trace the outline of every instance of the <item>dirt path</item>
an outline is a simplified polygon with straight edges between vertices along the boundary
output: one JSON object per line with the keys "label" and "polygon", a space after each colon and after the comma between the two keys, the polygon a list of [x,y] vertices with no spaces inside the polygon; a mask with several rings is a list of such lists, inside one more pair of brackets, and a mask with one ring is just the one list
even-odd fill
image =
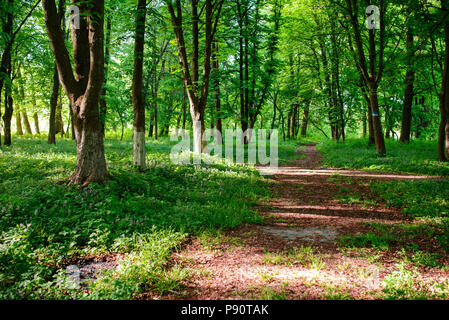
{"label": "dirt path", "polygon": [[[399,224],[410,220],[396,209],[389,209],[381,204],[376,204],[369,188],[370,181],[396,179],[415,179],[419,177],[385,174],[373,174],[359,171],[337,170],[320,167],[321,156],[313,145],[298,150],[306,155],[288,166],[280,167],[270,179],[274,196],[271,202],[260,205],[258,210],[264,219],[263,225],[245,225],[216,237],[194,240],[175,256],[176,263],[191,269],[194,276],[185,283],[186,288],[182,295],[174,295],[166,298],[207,299],[325,299],[340,298],[377,299],[381,293],[381,279],[396,269],[395,257],[378,257],[373,250],[367,248],[355,253],[340,247],[338,240],[342,235],[356,235],[365,234],[370,230],[366,223]],[[358,203],[346,204],[336,198],[343,191],[363,195]],[[447,272],[432,270],[432,276],[447,277]]]}

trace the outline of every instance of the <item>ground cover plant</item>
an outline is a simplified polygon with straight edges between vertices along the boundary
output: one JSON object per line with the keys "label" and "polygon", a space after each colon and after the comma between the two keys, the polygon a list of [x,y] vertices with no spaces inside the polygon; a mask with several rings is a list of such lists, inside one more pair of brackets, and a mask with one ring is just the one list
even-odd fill
{"label": "ground cover plant", "polygon": [[[209,166],[196,168],[192,165],[177,166],[171,163],[169,158],[170,144],[167,140],[148,144],[150,168],[143,173],[133,169],[130,156],[132,148],[130,141],[105,140],[111,178],[106,185],[93,184],[84,189],[64,184],[75,162],[74,141],[62,140],[55,146],[49,146],[44,140],[28,139],[18,139],[14,148],[2,148],[0,158],[1,204],[1,298],[18,299],[43,299],[76,297],[89,298],[133,298],[149,289],[163,292],[178,284],[179,271],[164,269],[170,255],[188,236],[206,230],[234,228],[244,222],[257,223],[261,221],[252,208],[253,204],[268,194],[264,187],[264,181],[254,169],[219,161]],[[64,280],[65,267],[71,261],[91,256],[121,254],[125,257],[122,268],[114,274],[110,274],[94,286],[68,292]]]}

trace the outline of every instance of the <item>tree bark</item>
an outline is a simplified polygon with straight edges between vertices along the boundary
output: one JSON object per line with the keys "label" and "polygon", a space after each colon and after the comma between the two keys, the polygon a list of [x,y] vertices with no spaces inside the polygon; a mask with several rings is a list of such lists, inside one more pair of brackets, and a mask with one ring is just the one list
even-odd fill
{"label": "tree bark", "polygon": [[223,4],[223,0],[218,0],[213,7],[212,0],[205,0],[204,7],[205,16],[204,23],[205,46],[203,59],[202,82],[201,87],[199,83],[199,70],[198,47],[199,43],[198,16],[198,4],[196,0],[192,0],[191,4],[192,8],[192,37],[193,49],[191,62],[192,72],[190,70],[184,36],[181,0],[177,0],[174,8],[172,1],[165,1],[169,11],[178,49],[178,54],[183,75],[184,83],[190,105],[190,111],[193,123],[193,137],[194,153],[201,153],[206,151],[206,143],[202,140],[204,129],[204,113],[209,92],[209,88],[211,65],[212,45],[216,31],[221,9]]}
{"label": "tree bark", "polygon": [[415,73],[413,67],[413,33],[410,28],[408,28],[406,38],[406,46],[408,51],[407,72],[406,70],[405,82],[404,101],[403,105],[402,120],[400,142],[405,143],[410,142],[411,128],[412,112],[412,108],[414,93],[414,85]]}
{"label": "tree bark", "polygon": [[[0,93],[3,87],[4,81],[4,74],[6,77],[6,79],[11,79],[11,51],[14,39],[13,38],[13,27],[14,19],[12,10],[9,10],[6,16],[6,23],[3,24],[3,32],[9,40],[4,44],[6,45],[1,58],[0,71],[3,75],[0,78]],[[4,129],[4,145],[10,146],[12,142],[11,137],[11,121],[13,113],[13,101],[11,96],[11,87],[7,84],[5,87],[5,111],[3,115]],[[12,8],[14,4],[14,0],[8,0],[8,4],[9,8]]]}
{"label": "tree bark", "polygon": [[[439,105],[441,116],[440,124],[438,134],[438,157],[440,161],[447,161],[449,154],[449,22],[446,18],[444,25],[445,47],[445,53],[444,64],[442,72],[442,79],[441,90],[439,96]],[[446,0],[441,0],[441,7],[443,11],[447,13],[449,10],[448,5]]]}
{"label": "tree bark", "polygon": [[55,0],[42,0],[45,17],[45,22],[51,48],[55,59],[60,81],[70,101],[73,115],[73,122],[77,151],[77,161],[75,170],[68,183],[86,186],[92,182],[102,183],[108,178],[104,150],[103,135],[101,131],[99,112],[99,102],[104,76],[104,0],[89,0],[87,4],[78,2],[80,9],[80,29],[72,29],[72,39],[74,70],[72,67],[70,57],[64,42],[64,34],[60,26]]}
{"label": "tree bark", "polygon": [[12,144],[11,123],[12,116],[13,114],[13,99],[6,91],[5,93],[5,111],[3,116],[4,124],[4,145],[9,146]]}
{"label": "tree bark", "polygon": [[56,111],[59,92],[59,79],[58,72],[56,64],[55,63],[53,78],[53,88],[50,103],[49,129],[48,138],[48,143],[51,144],[56,144]]}
{"label": "tree bark", "polygon": [[222,129],[221,102],[220,95],[220,84],[219,63],[219,59],[218,55],[219,51],[219,46],[216,41],[214,47],[213,65],[215,76],[214,88],[215,94],[215,106],[216,124],[216,128],[219,133],[217,137],[217,142],[220,146],[223,142],[222,137],[223,134]]}
{"label": "tree bark", "polygon": [[105,129],[107,110],[107,104],[106,99],[107,89],[108,71],[110,59],[110,52],[111,30],[111,20],[110,13],[108,13],[106,27],[105,53],[104,79],[102,91],[100,99],[100,112],[101,130],[105,136]]}
{"label": "tree bark", "polygon": [[16,113],[15,118],[16,116],[16,125],[17,133],[18,135],[22,135],[24,134],[22,126],[22,121],[21,114],[19,110],[17,110]]}
{"label": "tree bark", "polygon": [[134,145],[133,164],[143,170],[146,166],[145,134],[145,106],[143,98],[143,65],[144,47],[145,29],[146,7],[146,0],[139,0],[138,2],[136,20],[136,34],[134,52],[134,66],[132,90],[132,98],[134,114],[134,136],[133,134]]}
{"label": "tree bark", "polygon": [[39,118],[37,113],[34,113],[33,117],[34,121],[35,129],[37,135],[40,135],[39,119]]}
{"label": "tree bark", "polygon": [[22,115],[23,121],[25,128],[25,133],[31,135],[33,134],[32,131],[30,123],[28,117],[26,110],[22,111]]}
{"label": "tree bark", "polygon": [[[377,153],[382,156],[386,155],[386,150],[379,109],[377,89],[383,73],[384,65],[383,57],[385,42],[384,36],[385,30],[385,25],[384,16],[386,7],[384,0],[380,0],[379,5],[379,51],[376,50],[376,44],[374,30],[368,30],[369,41],[368,48],[369,59],[367,65],[367,60],[365,56],[364,47],[362,40],[358,16],[358,0],[346,0],[347,8],[350,21],[352,25],[357,52],[357,66],[368,92],[370,111],[372,121],[374,137]],[[369,1],[366,0],[364,4],[369,5]]]}
{"label": "tree bark", "polygon": [[307,135],[307,131],[309,119],[310,103],[311,102],[307,102],[304,107],[304,112],[301,129],[301,137],[306,137]]}

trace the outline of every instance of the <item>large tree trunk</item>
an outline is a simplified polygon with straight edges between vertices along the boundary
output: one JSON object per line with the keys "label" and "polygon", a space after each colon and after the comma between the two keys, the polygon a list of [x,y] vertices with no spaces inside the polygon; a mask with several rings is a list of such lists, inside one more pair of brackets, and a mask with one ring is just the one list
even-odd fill
{"label": "large tree trunk", "polygon": [[85,186],[92,182],[102,183],[108,178],[104,150],[103,136],[100,125],[99,106],[100,95],[104,78],[104,45],[103,41],[104,33],[104,0],[89,0],[87,4],[80,3],[80,29],[72,29],[72,35],[73,57],[75,69],[72,68],[70,57],[64,42],[64,34],[61,28],[56,5],[54,0],[42,0],[45,17],[45,21],[52,51],[56,61],[60,81],[70,101],[73,114],[74,131],[77,148],[77,162],[75,170],[68,183]]}
{"label": "large tree trunk", "polygon": [[146,7],[146,0],[139,0],[138,2],[136,20],[136,34],[134,52],[134,66],[132,90],[132,98],[134,114],[134,136],[133,134],[134,145],[133,164],[141,169],[145,169],[146,165],[145,134],[145,106],[143,98],[143,65],[144,45],[145,29]]}
{"label": "large tree trunk", "polygon": [[414,73],[412,58],[413,60],[413,34],[410,28],[408,28],[407,32],[407,36],[406,44],[408,52],[408,56],[407,69],[405,79],[405,85],[404,98],[401,131],[400,142],[404,143],[406,142],[410,142],[411,128],[412,112],[412,108],[414,93],[414,87],[415,71]]}

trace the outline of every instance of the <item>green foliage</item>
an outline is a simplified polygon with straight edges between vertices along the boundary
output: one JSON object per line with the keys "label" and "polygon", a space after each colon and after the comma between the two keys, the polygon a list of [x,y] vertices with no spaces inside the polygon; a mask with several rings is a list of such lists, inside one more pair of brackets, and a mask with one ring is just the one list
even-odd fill
{"label": "green foliage", "polygon": [[166,142],[147,143],[149,168],[141,174],[132,167],[132,143],[128,141],[120,142],[107,139],[105,144],[111,180],[103,185],[93,184],[84,189],[57,183],[67,180],[75,164],[75,148],[73,140],[60,140],[56,146],[50,146],[42,140],[17,139],[13,148],[4,148],[0,154],[0,230],[1,234],[0,265],[1,297],[9,299],[57,299],[78,296],[82,293],[73,289],[69,295],[64,282],[63,270],[69,259],[114,253],[126,254],[120,268],[108,273],[91,287],[84,298],[103,298],[128,299],[147,291],[163,292],[177,288],[180,280],[186,276],[185,271],[176,269],[166,270],[165,266],[172,252],[188,233],[195,234],[207,230],[233,228],[244,222],[260,223],[261,219],[250,207],[261,197],[268,195],[263,181],[255,170],[239,165],[218,161],[208,166],[196,167],[192,165],[178,166],[171,163],[169,157],[170,144]]}

